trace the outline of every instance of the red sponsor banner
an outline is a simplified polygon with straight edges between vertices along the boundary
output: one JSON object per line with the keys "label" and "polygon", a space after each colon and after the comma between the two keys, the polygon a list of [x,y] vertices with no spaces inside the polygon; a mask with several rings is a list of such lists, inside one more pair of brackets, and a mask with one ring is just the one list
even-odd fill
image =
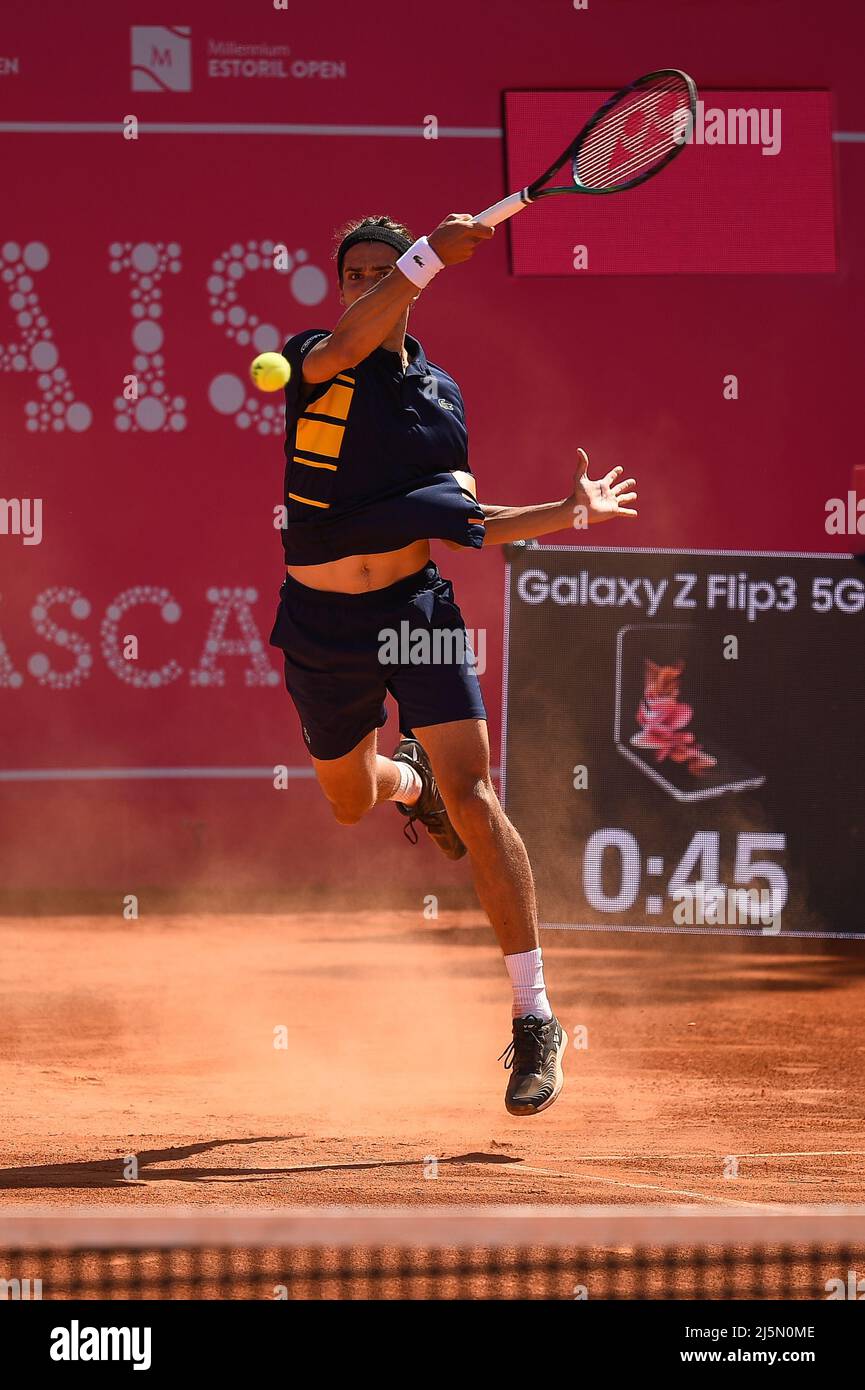
{"label": "red sponsor banner", "polygon": [[[469,142],[415,141],[425,165],[409,188],[398,139],[378,143],[375,173],[353,161],[332,187],[327,178],[333,138],[163,134],[129,142],[113,137],[21,134],[7,137],[6,165],[20,196],[0,231],[0,510],[0,776],[54,769],[239,769],[308,764],[296,714],[284,688],[281,652],[267,645],[284,571],[278,524],[283,495],[283,394],[257,391],[248,374],[252,358],[306,327],[331,327],[341,312],[331,254],[334,229],[349,216],[385,206],[426,230],[436,223],[421,186],[427,177],[468,181],[479,160]],[[417,307],[412,326],[435,360],[448,365],[473,403],[495,397],[499,383],[470,372],[472,349],[449,322],[462,306],[459,280]],[[485,624],[498,604],[500,556],[479,557],[460,596],[482,585],[481,570],[496,573],[495,589],[466,620]],[[273,173],[285,163],[305,196],[283,191]],[[488,284],[502,278],[502,257],[478,265]],[[495,179],[496,148],[490,144],[479,182]],[[80,205],[87,186],[83,215],[65,219],[57,210]],[[495,711],[499,687],[494,673],[487,683]],[[485,473],[482,438],[472,460]],[[392,714],[383,747],[398,736]],[[467,562],[446,557],[448,574]],[[43,177],[31,176],[35,155]]]}
{"label": "red sponsor banner", "polygon": [[[694,132],[687,148],[655,179],[622,196],[564,196],[544,200],[511,222],[513,268],[516,275],[721,274],[806,274],[834,272],[836,266],[830,95],[822,91],[716,91],[701,92]],[[565,148],[609,93],[601,92],[510,91],[505,96],[508,185],[514,191],[530,183]],[[567,184],[571,174],[567,165],[555,181]]]}

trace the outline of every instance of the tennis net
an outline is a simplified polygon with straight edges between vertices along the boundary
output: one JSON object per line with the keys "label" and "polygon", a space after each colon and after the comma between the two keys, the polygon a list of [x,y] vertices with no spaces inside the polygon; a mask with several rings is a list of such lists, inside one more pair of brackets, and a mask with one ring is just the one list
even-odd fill
{"label": "tennis net", "polygon": [[284,1208],[278,1211],[153,1208],[134,1212],[94,1207],[62,1210],[19,1207],[0,1212],[0,1298],[85,1299],[813,1299],[855,1297],[856,1280],[865,1280],[865,1207],[658,1207],[558,1207]]}

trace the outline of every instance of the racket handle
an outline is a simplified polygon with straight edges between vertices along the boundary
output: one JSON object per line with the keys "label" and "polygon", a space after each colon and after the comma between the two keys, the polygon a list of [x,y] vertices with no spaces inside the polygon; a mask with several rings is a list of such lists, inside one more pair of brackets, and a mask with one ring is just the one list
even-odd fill
{"label": "racket handle", "polygon": [[475,216],[473,221],[489,227],[494,227],[509,218],[528,205],[529,201],[526,189],[508,196]]}

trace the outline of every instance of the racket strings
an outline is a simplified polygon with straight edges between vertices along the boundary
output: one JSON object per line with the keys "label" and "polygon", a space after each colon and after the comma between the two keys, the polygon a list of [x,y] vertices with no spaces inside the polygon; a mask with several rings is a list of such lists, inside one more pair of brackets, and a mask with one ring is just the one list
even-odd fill
{"label": "racket strings", "polygon": [[640,149],[626,154],[611,168],[611,162],[616,151],[622,148],[627,152],[628,146],[623,139],[621,126],[604,138],[587,154],[581,151],[577,170],[580,181],[586,185],[595,187],[612,186],[628,181],[653,167],[681,142],[682,128],[678,120],[669,132],[660,131],[658,138],[653,143],[645,144],[647,136],[643,132],[643,143]]}
{"label": "racket strings", "polygon": [[[681,144],[687,125],[682,119],[684,114],[691,115],[688,89],[679,78],[668,78],[646,89],[635,99],[626,99],[592,130],[574,160],[574,174],[587,187],[611,187],[628,181],[651,169]],[[610,161],[620,148],[626,155],[611,170]],[[643,118],[639,132],[631,134],[636,114]],[[638,137],[641,141],[640,147],[633,151],[632,144]],[[659,137],[647,145],[654,130]]]}
{"label": "racket strings", "polygon": [[[582,157],[579,162],[580,181],[589,186],[596,187],[609,186],[628,181],[642,172],[654,166],[677,142],[663,135],[655,144],[634,154],[630,158],[623,160],[612,170],[608,168],[610,152],[606,151],[596,159],[583,161]],[[614,149],[618,142],[613,142]]]}
{"label": "racket strings", "polygon": [[626,125],[637,115],[642,116],[658,127],[671,118],[676,119],[683,106],[688,110],[688,92],[678,80],[673,83],[669,81],[644,90],[637,99],[625,99],[607,115],[591,133],[584,149],[591,149],[592,153],[608,148],[622,137]]}
{"label": "racket strings", "polygon": [[[629,150],[630,132],[625,136],[625,122],[618,122],[593,142],[590,150],[581,152],[579,159],[579,174],[583,182],[594,184],[621,182],[652,166],[681,139],[681,124],[676,118],[667,132],[662,127],[662,122],[653,116],[649,120],[658,128],[658,138],[652,143],[646,144],[650,132],[644,127],[638,132],[643,142],[638,150]],[[624,158],[620,158],[614,167],[610,167],[614,155],[620,148],[626,151]]]}

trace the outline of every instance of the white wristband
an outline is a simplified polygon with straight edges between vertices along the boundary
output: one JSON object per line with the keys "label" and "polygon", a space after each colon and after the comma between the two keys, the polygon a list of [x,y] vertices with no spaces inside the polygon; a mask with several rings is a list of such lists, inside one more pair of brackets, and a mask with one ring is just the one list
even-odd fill
{"label": "white wristband", "polygon": [[416,241],[396,262],[396,266],[409,281],[419,288],[424,288],[440,270],[444,268],[444,263],[429,245],[428,238],[424,236]]}

